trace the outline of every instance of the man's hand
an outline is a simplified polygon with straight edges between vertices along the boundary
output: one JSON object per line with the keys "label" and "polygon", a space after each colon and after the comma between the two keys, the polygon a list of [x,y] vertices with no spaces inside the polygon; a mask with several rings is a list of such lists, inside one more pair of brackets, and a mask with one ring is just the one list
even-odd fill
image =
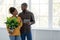
{"label": "man's hand", "polygon": [[28,25],[29,25],[32,23],[30,22],[25,23]]}

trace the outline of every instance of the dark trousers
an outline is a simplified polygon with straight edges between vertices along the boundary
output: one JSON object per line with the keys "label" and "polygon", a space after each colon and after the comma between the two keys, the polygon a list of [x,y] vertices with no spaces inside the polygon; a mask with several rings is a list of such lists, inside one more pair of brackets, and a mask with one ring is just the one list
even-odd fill
{"label": "dark trousers", "polygon": [[32,40],[32,37],[31,32],[27,33],[28,32],[25,32],[21,34],[21,38],[22,40],[26,40],[26,36],[27,38],[27,40]]}

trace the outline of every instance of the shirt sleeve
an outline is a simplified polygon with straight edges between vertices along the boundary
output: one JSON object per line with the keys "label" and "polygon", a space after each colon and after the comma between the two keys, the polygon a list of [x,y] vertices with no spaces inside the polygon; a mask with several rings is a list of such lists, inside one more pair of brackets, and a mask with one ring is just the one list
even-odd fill
{"label": "shirt sleeve", "polygon": [[33,13],[31,13],[31,21],[30,19],[31,25],[35,23],[35,19]]}

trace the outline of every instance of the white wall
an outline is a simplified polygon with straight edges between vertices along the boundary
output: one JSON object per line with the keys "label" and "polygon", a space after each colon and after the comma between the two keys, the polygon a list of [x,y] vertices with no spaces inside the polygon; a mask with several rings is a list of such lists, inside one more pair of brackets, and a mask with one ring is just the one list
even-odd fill
{"label": "white wall", "polygon": [[[56,30],[32,30],[32,36],[33,40],[60,40],[60,31]],[[0,40],[9,40],[8,34],[6,29],[0,28]]]}

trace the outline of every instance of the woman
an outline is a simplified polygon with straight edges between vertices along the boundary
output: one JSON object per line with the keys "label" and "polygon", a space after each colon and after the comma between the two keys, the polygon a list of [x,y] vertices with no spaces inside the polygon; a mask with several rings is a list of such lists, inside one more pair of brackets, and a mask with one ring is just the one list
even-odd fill
{"label": "woman", "polygon": [[20,36],[21,32],[20,34],[20,29],[22,26],[22,22],[21,18],[17,16],[18,12],[17,11],[14,7],[10,7],[9,10],[9,11],[12,15],[10,18],[16,17],[18,21],[20,24],[19,23],[18,27],[16,27],[12,33],[11,35],[10,30],[11,29],[7,28],[9,34],[10,40],[20,40],[22,38]]}

